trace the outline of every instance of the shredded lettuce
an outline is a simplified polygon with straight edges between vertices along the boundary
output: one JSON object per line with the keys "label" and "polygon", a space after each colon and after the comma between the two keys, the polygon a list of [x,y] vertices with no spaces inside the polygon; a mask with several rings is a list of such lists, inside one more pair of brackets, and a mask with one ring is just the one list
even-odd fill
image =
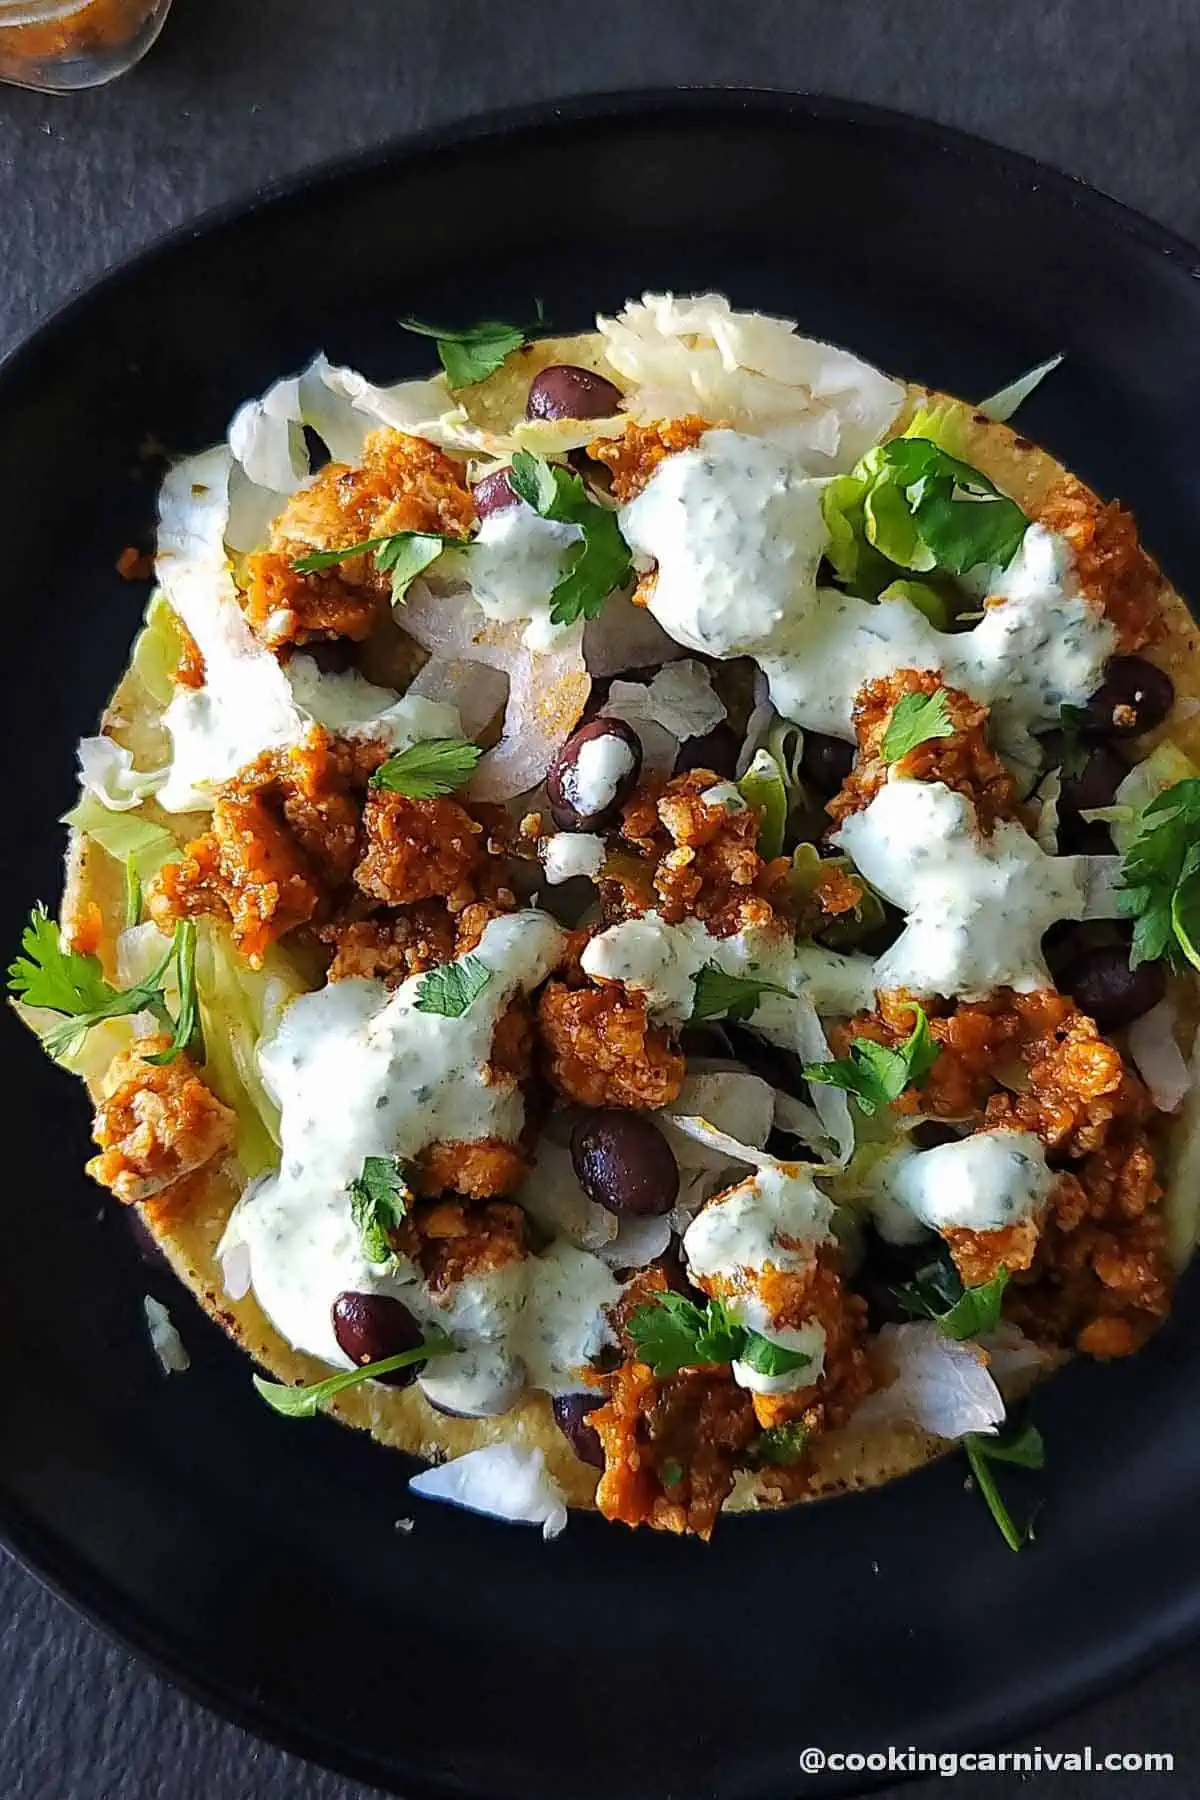
{"label": "shredded lettuce", "polygon": [[178,848],[172,834],[137,811],[111,811],[93,794],[84,794],[73,809],[64,815],[61,822],[76,829],[100,845],[114,860],[127,865],[131,862],[139,879],[146,882]]}
{"label": "shredded lettuce", "polygon": [[273,1030],[286,1004],[311,986],[294,962],[276,946],[267,952],[262,969],[254,970],[239,957],[230,939],[213,921],[200,921],[196,957],[197,986],[206,1053],[206,1075],[219,1097],[235,1110],[239,1120],[238,1157],[250,1177],[279,1165],[279,1110],[262,1080],[257,1057],[259,1041]]}
{"label": "shredded lettuce", "polygon": [[180,663],[184,646],[178,618],[161,590],[156,590],[152,595],[145,614],[144,625],[134,644],[131,662],[132,670],[156,704],[164,710],[176,693],[176,688],[171,678]]}
{"label": "shredded lettuce", "polygon": [[755,755],[748,768],[736,784],[748,805],[762,811],[757,847],[760,855],[768,861],[782,855],[789,810],[789,797],[782,769],[779,763],[769,751],[761,748]]}
{"label": "shredded lettuce", "polygon": [[1147,806],[1163,792],[1180,781],[1200,777],[1200,767],[1174,745],[1163,741],[1125,776],[1116,791],[1114,807],[1092,810],[1085,817],[1100,818],[1109,825],[1116,849],[1124,856],[1139,834],[1142,814]]}
{"label": "shredded lettuce", "polygon": [[1007,422],[1015,413],[1019,407],[1051,372],[1055,370],[1063,360],[1062,354],[1058,354],[1027,371],[1019,377],[979,403],[977,410],[991,420],[997,422]]}

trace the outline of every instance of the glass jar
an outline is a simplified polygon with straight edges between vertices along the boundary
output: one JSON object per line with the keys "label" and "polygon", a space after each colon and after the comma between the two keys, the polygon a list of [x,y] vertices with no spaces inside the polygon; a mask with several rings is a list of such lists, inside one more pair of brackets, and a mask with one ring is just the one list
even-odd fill
{"label": "glass jar", "polygon": [[172,0],[0,0],[0,81],[49,92],[66,92],[101,85],[126,72],[145,54],[160,33]]}

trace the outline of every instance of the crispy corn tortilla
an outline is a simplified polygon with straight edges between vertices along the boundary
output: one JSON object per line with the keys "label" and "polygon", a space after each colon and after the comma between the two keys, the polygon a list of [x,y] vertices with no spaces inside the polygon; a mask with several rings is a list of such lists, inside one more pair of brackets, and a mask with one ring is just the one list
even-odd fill
{"label": "crispy corn tortilla", "polygon": [[[579,1460],[554,1422],[550,1400],[544,1393],[528,1394],[506,1414],[496,1419],[459,1419],[435,1412],[416,1385],[403,1389],[367,1382],[334,1398],[328,1409],[345,1423],[369,1431],[379,1442],[435,1462],[501,1441],[543,1451],[547,1467],[572,1507],[592,1508],[598,1472]],[[272,1326],[251,1294],[233,1301],[225,1293],[215,1251],[244,1182],[236,1167],[228,1165],[191,1178],[187,1207],[150,1223],[169,1262],[207,1312],[275,1378],[293,1384],[318,1382],[330,1373],[327,1366],[292,1349]],[[895,1423],[866,1430],[846,1429],[814,1439],[812,1449],[811,1499],[878,1485],[911,1471],[954,1446],[907,1424]],[[1067,473],[1047,452],[949,396],[910,386],[908,400],[893,429],[898,433],[922,405],[954,406],[962,429],[962,454],[1035,517],[1049,489]],[[475,423],[503,432],[523,417],[528,383],[547,364],[566,362],[588,367],[625,386],[604,356],[604,341],[597,333],[578,337],[539,340],[512,354],[494,376],[459,395]],[[1161,590],[1163,631],[1150,656],[1171,674],[1179,700],[1197,702],[1194,718],[1177,705],[1169,726],[1143,740],[1147,750],[1165,737],[1200,762],[1200,636],[1183,600],[1163,579]],[[100,954],[110,975],[123,919],[123,871],[98,845],[72,832],[62,919],[68,929],[94,903],[103,920]],[[133,752],[139,764],[162,759],[168,749],[157,704],[132,669],[121,682],[105,715],[104,729]],[[767,1478],[742,1473],[724,1510],[747,1511],[773,1502]],[[167,815],[149,801],[142,810],[183,844],[204,827],[204,816]],[[1197,1018],[1195,982],[1173,978],[1189,1039]],[[1006,1385],[1009,1399],[1030,1385],[1029,1376]],[[94,1098],[100,1081],[90,1080]]]}

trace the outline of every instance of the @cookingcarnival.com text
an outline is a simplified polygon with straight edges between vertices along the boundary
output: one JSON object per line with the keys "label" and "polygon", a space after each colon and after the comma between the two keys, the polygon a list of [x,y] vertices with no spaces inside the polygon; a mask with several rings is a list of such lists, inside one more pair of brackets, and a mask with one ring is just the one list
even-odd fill
{"label": "@cookingcarnival.com text", "polygon": [[809,1745],[800,1755],[800,1768],[807,1773],[836,1772],[908,1775],[922,1773],[952,1777],[982,1773],[1173,1773],[1176,1761],[1172,1752],[1100,1750],[1088,1745],[1073,1751],[1048,1750],[1040,1746],[1025,1750],[974,1751],[922,1750],[912,1746],[893,1746],[871,1751],[842,1751]]}

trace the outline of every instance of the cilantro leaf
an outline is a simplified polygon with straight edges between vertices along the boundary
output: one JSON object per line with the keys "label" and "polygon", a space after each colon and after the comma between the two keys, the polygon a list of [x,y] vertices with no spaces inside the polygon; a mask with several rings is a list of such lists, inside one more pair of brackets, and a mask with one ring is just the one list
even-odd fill
{"label": "cilantro leaf", "polygon": [[883,463],[896,477],[917,534],[938,568],[959,576],[979,565],[1008,566],[1019,548],[1029,522],[1018,504],[1004,496],[982,472],[952,456],[928,439],[901,436],[883,446]]}
{"label": "cilantro leaf", "polygon": [[633,1310],[626,1327],[641,1360],[649,1364],[656,1375],[672,1375],[685,1367],[712,1363],[729,1364],[739,1356],[744,1340],[744,1330],[731,1317],[723,1300],[709,1300],[704,1307],[672,1290],[657,1292],[653,1300]]}
{"label": "cilantro leaf", "polygon": [[391,757],[374,772],[370,784],[415,799],[429,799],[450,793],[468,781],[482,753],[479,747],[462,738],[441,738],[420,741]]}
{"label": "cilantro leaf", "polygon": [[411,582],[428,567],[448,548],[467,550],[471,541],[445,534],[404,531],[395,534],[366,539],[340,549],[310,552],[293,560],[292,568],[300,573],[312,573],[362,554],[373,553],[377,568],[384,573],[390,573],[393,603],[401,603]]}
{"label": "cilantro leaf", "polygon": [[930,694],[906,693],[894,707],[882,741],[881,753],[884,763],[894,764],[922,743],[930,740],[947,738],[954,735],[955,728],[948,715],[948,702],[945,690],[939,688]]}
{"label": "cilantro leaf", "polygon": [[769,1377],[780,1376],[810,1366],[813,1360],[811,1353],[794,1350],[752,1329],[744,1328],[745,1342],[736,1360],[745,1364],[757,1373]]}
{"label": "cilantro leaf", "polygon": [[691,1016],[692,1022],[721,1016],[735,1023],[744,1023],[750,1018],[764,994],[787,994],[788,990],[774,983],[753,977],[728,975],[715,964],[707,964],[694,977],[694,1001]]}
{"label": "cilantro leaf", "polygon": [[921,1088],[938,1055],[939,1047],[932,1037],[923,1008],[914,1005],[915,1025],[908,1039],[893,1049],[861,1036],[852,1041],[849,1057],[804,1065],[802,1072],[806,1080],[838,1087],[853,1095],[864,1114],[871,1117],[882,1107],[897,1099],[909,1087]]}
{"label": "cilantro leaf", "polygon": [[[194,969],[196,934],[195,921],[183,920],[176,927],[171,946],[156,969],[129,989],[119,990],[107,981],[97,957],[64,948],[58,926],[40,905],[34,909],[22,935],[22,954],[9,968],[9,992],[27,1004],[65,1015],[65,1022],[46,1031],[42,1040],[49,1054],[56,1058],[74,1052],[89,1030],[102,1021],[147,1010],[173,1035],[169,1048],[145,1060],[157,1063],[169,1062],[191,1043],[198,1030]],[[178,1020],[173,1020],[165,1003],[163,985],[173,964],[181,998]]]}
{"label": "cilantro leaf", "polygon": [[453,1351],[456,1347],[452,1339],[437,1326],[430,1326],[421,1345],[351,1370],[342,1371],[319,1382],[299,1387],[271,1381],[256,1375],[252,1378],[256,1391],[277,1413],[290,1418],[312,1418],[324,1402],[341,1392],[360,1383]]}
{"label": "cilantro leaf", "polygon": [[1018,1552],[1032,1537],[1032,1520],[1026,1520],[1019,1529],[1000,1493],[990,1466],[991,1462],[1006,1462],[1030,1469],[1042,1469],[1045,1461],[1044,1445],[1040,1434],[1032,1424],[1027,1425],[1006,1439],[986,1434],[967,1433],[963,1442],[973,1478],[1008,1546]]}
{"label": "cilantro leaf", "polygon": [[50,918],[45,907],[39,904],[32,912],[22,934],[21,946],[24,953],[13,962],[8,972],[10,993],[30,1005],[79,1016],[102,1008],[115,992],[106,980],[98,957],[63,948],[58,924]]}
{"label": "cilantro leaf", "polygon": [[508,356],[527,341],[526,328],[497,321],[486,321],[464,329],[444,328],[422,323],[412,318],[403,318],[399,322],[403,329],[436,340],[437,352],[451,387],[457,389],[479,383],[498,369]]}
{"label": "cilantro leaf", "polygon": [[1008,1270],[1002,1267],[988,1282],[968,1287],[963,1286],[952,1264],[939,1260],[919,1270],[913,1282],[895,1290],[897,1298],[914,1315],[935,1320],[943,1334],[957,1340],[973,1339],[995,1330],[1000,1320],[1003,1295],[1009,1279]]}
{"label": "cilantro leaf", "polygon": [[352,1219],[361,1236],[364,1251],[370,1261],[377,1264],[390,1263],[395,1256],[388,1233],[402,1224],[413,1198],[409,1174],[405,1164],[397,1157],[376,1157],[365,1157],[360,1175],[349,1184]]}
{"label": "cilantro leaf", "polygon": [[776,1466],[788,1466],[800,1460],[806,1449],[810,1431],[801,1421],[797,1420],[765,1429],[759,1438],[756,1447],[757,1460],[761,1463]]}
{"label": "cilantro leaf", "polygon": [[493,972],[475,956],[469,954],[459,961],[451,962],[431,971],[423,977],[415,1003],[416,1011],[452,1018],[461,1017],[490,981]]}
{"label": "cilantro leaf", "polygon": [[1142,812],[1137,834],[1125,855],[1117,899],[1121,912],[1135,919],[1130,960],[1131,968],[1164,957],[1178,970],[1189,964],[1200,967],[1200,778],[1188,778],[1164,790]]}
{"label": "cilantro leaf", "polygon": [[567,550],[567,567],[550,594],[550,619],[553,624],[568,624],[596,617],[610,593],[626,584],[632,576],[631,552],[621,533],[615,511],[592,500],[579,476],[528,452],[520,450],[513,456],[509,479],[516,494],[542,517],[579,526],[583,537]]}

